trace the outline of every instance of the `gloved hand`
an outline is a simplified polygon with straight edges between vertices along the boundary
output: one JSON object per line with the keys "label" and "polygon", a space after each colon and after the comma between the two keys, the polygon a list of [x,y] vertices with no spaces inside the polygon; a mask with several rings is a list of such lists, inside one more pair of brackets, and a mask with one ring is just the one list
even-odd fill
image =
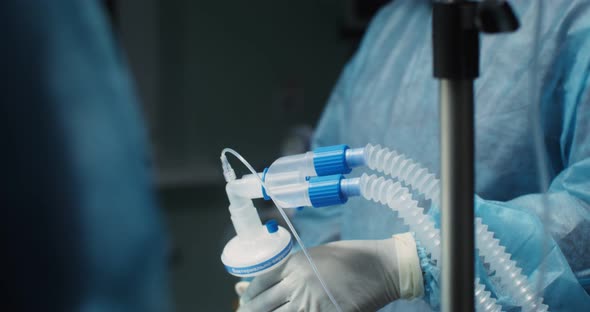
{"label": "gloved hand", "polygon": [[[406,233],[384,240],[374,240],[340,241],[309,249],[310,254],[323,278],[343,311],[375,311],[393,301],[402,298],[409,299],[423,295],[423,281],[414,239],[411,235]],[[239,312],[291,311],[335,311],[335,308],[322,288],[320,283],[303,254],[303,253],[292,254],[281,267],[254,279],[242,297]]]}

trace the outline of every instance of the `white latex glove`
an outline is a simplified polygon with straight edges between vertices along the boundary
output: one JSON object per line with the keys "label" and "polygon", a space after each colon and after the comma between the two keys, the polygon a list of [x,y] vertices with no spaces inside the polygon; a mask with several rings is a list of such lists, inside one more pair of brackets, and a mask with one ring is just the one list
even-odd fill
{"label": "white latex glove", "polygon": [[240,297],[245,293],[250,283],[251,282],[245,281],[240,281],[235,284],[235,290],[236,294]]}
{"label": "white latex glove", "polygon": [[[393,301],[401,298],[409,299],[421,296],[423,292],[423,281],[414,239],[410,234],[402,234],[386,240],[340,241],[313,248],[309,251],[321,274],[343,311],[375,311]],[[239,312],[292,311],[335,311],[335,308],[322,288],[320,283],[303,254],[298,253],[293,255],[279,268],[253,280],[241,298]]]}

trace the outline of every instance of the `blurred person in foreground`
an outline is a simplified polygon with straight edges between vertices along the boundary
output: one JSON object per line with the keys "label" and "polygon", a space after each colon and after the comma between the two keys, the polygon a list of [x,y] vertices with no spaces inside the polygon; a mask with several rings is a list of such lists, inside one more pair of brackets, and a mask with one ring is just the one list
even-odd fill
{"label": "blurred person in foreground", "polygon": [[169,310],[164,235],[153,193],[152,179],[145,132],[138,112],[139,108],[128,73],[99,2],[71,0],[49,1],[5,0],[0,2],[0,23],[2,31],[0,54],[2,89],[0,93],[0,134],[2,138],[0,199],[2,240],[1,311],[78,311],[82,312],[115,311],[161,312]]}

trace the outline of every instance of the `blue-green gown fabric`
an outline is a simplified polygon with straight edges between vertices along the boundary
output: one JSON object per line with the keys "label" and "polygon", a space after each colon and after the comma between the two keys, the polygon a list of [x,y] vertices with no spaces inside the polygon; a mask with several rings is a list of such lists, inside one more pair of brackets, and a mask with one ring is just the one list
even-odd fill
{"label": "blue-green gown fabric", "polygon": [[[501,241],[537,289],[541,290],[551,311],[575,311],[590,310],[590,298],[581,284],[587,283],[590,267],[590,1],[554,0],[532,1],[511,1],[522,24],[517,33],[483,36],[481,40],[481,74],[475,85],[476,171],[476,212]],[[383,8],[373,20],[357,52],[341,74],[317,128],[313,144],[319,146],[338,144],[361,147],[368,143],[381,144],[403,153],[424,165],[440,177],[439,156],[438,84],[432,77],[431,24],[431,6],[428,0],[396,0]],[[304,241],[311,246],[335,240],[366,239],[383,239],[408,230],[391,210],[355,197],[344,206],[319,209],[308,208],[295,214],[294,221]],[[425,266],[428,308],[424,302],[394,302],[383,311],[437,309],[439,300],[437,268]],[[541,152],[545,159],[550,182],[547,193],[541,194],[542,182],[533,133],[535,120],[539,120],[544,142]],[[478,275],[508,311],[512,309],[511,294],[504,291],[479,262]],[[535,41],[535,28],[540,21],[540,34]],[[436,208],[429,213],[437,215]]]}
{"label": "blue-green gown fabric", "polygon": [[0,4],[0,70],[0,135],[2,146],[0,156],[0,239],[2,243],[0,311],[115,312],[160,312],[169,310],[167,280],[166,241],[154,196],[146,134],[140,118],[138,102],[127,70],[108,21],[98,1],[61,0],[56,1],[2,0]]}

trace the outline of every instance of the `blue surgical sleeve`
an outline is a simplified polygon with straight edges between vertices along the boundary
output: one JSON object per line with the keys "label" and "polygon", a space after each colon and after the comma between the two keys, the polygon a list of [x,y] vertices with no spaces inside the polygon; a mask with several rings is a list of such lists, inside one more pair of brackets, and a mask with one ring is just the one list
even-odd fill
{"label": "blue surgical sleeve", "polygon": [[[496,235],[543,296],[551,311],[570,311],[589,310],[588,295],[580,283],[590,276],[589,244],[590,230],[590,90],[588,78],[590,71],[590,4],[586,1],[516,1],[512,2],[523,23],[520,30],[510,35],[482,36],[482,72],[476,83],[476,205],[476,212]],[[438,108],[436,100],[437,85],[432,76],[432,53],[430,43],[431,2],[424,0],[396,0],[381,10],[372,23],[357,53],[344,70],[318,126],[314,141],[316,145],[346,144],[357,148],[368,143],[381,144],[399,151],[416,160],[438,174]],[[336,239],[381,239],[405,229],[392,227],[394,217],[391,212],[369,203],[351,200],[343,209],[306,209],[296,215],[294,222],[310,246]],[[509,311],[514,306],[509,294],[505,293],[491,271],[475,255],[477,263],[476,272],[481,281]],[[427,299],[434,308],[438,307],[440,289],[438,269],[420,252],[425,276]],[[531,105],[539,105],[543,146],[539,154],[535,154]],[[543,189],[541,175],[537,168],[538,156],[547,158],[541,164],[548,173],[548,190]],[[542,19],[539,41],[534,45],[535,21]],[[536,65],[531,57],[534,47],[539,47]],[[540,17],[538,8],[542,3],[545,8]],[[534,95],[540,92],[539,101],[533,101]]]}
{"label": "blue surgical sleeve", "polygon": [[[586,272],[590,266],[589,254],[590,218],[590,134],[590,29],[584,29],[570,36],[563,43],[560,57],[553,66],[555,71],[561,71],[565,79],[550,82],[558,85],[559,94],[545,95],[542,106],[545,125],[559,118],[563,126],[560,133],[548,133],[548,144],[559,144],[558,155],[547,154],[549,158],[559,158],[565,166],[551,182],[547,193],[527,194],[505,202],[486,200],[476,196],[475,212],[495,235],[527,276],[532,287],[540,291],[551,311],[580,311],[590,308],[590,297],[579,281],[585,277],[573,272]],[[419,249],[421,264],[425,274],[426,297],[434,307],[438,307],[440,291],[439,286],[440,271],[425,256],[424,251]],[[512,294],[505,291],[499,285],[492,272],[487,271],[477,257],[477,271],[480,279],[505,307],[513,307]],[[432,211],[432,215],[438,219],[438,212]],[[531,177],[531,184],[539,182]]]}

